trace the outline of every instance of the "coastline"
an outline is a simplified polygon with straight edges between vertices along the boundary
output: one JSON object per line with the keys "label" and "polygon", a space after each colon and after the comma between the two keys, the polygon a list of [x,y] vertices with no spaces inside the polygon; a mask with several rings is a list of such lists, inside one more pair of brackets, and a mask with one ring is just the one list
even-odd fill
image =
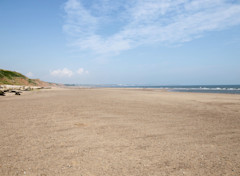
{"label": "coastline", "polygon": [[76,85],[68,86],[74,88],[80,87],[91,88],[115,88],[134,89],[160,89],[175,92],[186,92],[205,93],[214,93],[233,94],[240,94],[240,85],[174,85],[163,86],[159,85],[126,85],[112,84],[106,85],[102,84],[104,85]]}
{"label": "coastline", "polygon": [[38,174],[53,175],[176,175],[240,175],[240,147],[240,94],[216,94],[169,92],[163,90],[112,88],[58,88],[30,92],[24,96],[0,97],[1,122],[0,127],[1,146],[0,155],[0,175],[7,175],[34,175]]}

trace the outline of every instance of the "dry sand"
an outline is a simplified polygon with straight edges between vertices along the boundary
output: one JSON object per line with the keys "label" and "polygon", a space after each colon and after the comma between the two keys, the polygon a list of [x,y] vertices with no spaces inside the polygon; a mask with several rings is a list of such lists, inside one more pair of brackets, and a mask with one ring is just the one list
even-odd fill
{"label": "dry sand", "polygon": [[110,175],[117,176],[121,175],[132,176],[191,175],[212,176],[229,175],[240,176],[240,95],[162,92],[157,90],[103,89],[73,89],[71,90],[37,91],[21,96],[0,97],[0,175],[62,175],[91,176]]}

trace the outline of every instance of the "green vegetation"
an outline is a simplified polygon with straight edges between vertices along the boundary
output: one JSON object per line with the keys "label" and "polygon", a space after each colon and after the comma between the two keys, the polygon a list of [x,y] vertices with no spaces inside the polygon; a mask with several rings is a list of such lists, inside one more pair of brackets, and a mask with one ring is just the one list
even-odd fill
{"label": "green vegetation", "polygon": [[45,82],[38,79],[30,79],[24,75],[20,73],[13,71],[6,70],[2,69],[0,69],[0,85],[19,85],[34,86],[38,86],[42,87],[47,86],[53,86],[57,84],[49,83]]}
{"label": "green vegetation", "polygon": [[17,72],[11,71],[0,69],[0,78],[4,78],[5,77],[9,79],[12,79],[17,77],[21,78],[26,79],[26,76],[23,75]]}
{"label": "green vegetation", "polygon": [[14,71],[12,71],[0,69],[0,84],[17,85],[25,85],[27,83],[31,85],[36,85],[35,81],[28,78],[22,74]]}
{"label": "green vegetation", "polygon": [[28,79],[28,83],[31,84],[36,85],[36,82],[32,79]]}

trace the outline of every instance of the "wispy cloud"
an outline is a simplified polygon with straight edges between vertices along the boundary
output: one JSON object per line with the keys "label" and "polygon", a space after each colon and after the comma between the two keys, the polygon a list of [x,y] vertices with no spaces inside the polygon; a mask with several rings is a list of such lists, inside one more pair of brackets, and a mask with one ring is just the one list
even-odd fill
{"label": "wispy cloud", "polygon": [[67,68],[62,68],[64,69],[59,69],[51,71],[50,70],[50,75],[58,77],[69,77],[69,78],[77,74],[78,75],[88,74],[89,72],[90,71],[83,69],[85,68],[80,68],[76,71],[73,71]]}
{"label": "wispy cloud", "polygon": [[26,74],[26,76],[31,78],[35,75],[31,72],[29,72]]}
{"label": "wispy cloud", "polygon": [[86,70],[83,69],[85,68],[80,68],[77,70],[77,74],[81,75],[83,74],[87,74],[90,73]]}
{"label": "wispy cloud", "polygon": [[73,76],[73,72],[70,70],[66,68],[62,69],[59,69],[51,71],[50,70],[50,74],[53,76],[62,77],[72,77]]}
{"label": "wispy cloud", "polygon": [[91,50],[98,54],[117,54],[122,51],[131,49],[141,45],[145,45],[158,43],[165,44],[177,44],[193,40],[198,37],[203,36],[206,32],[226,29],[232,26],[240,24],[240,5],[237,1],[217,0],[166,0],[162,1],[158,0],[121,0],[117,1],[105,0],[93,0],[88,3],[82,0],[68,0],[65,4],[64,9],[66,13],[65,23],[63,29],[70,39],[70,44],[82,50]]}

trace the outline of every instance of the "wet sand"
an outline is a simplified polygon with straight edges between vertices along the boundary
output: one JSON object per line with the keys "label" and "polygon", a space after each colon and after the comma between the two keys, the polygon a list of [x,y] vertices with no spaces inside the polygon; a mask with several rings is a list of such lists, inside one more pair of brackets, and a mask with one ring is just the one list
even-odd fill
{"label": "wet sand", "polygon": [[196,175],[217,175],[227,175],[236,176],[240,175],[240,95],[189,93],[166,92],[157,90],[127,89],[75,89],[67,90],[62,89],[49,91],[36,91],[20,96],[14,96],[0,97],[0,175],[58,175],[95,176],[110,175],[114,176],[121,175],[133,176]]}

